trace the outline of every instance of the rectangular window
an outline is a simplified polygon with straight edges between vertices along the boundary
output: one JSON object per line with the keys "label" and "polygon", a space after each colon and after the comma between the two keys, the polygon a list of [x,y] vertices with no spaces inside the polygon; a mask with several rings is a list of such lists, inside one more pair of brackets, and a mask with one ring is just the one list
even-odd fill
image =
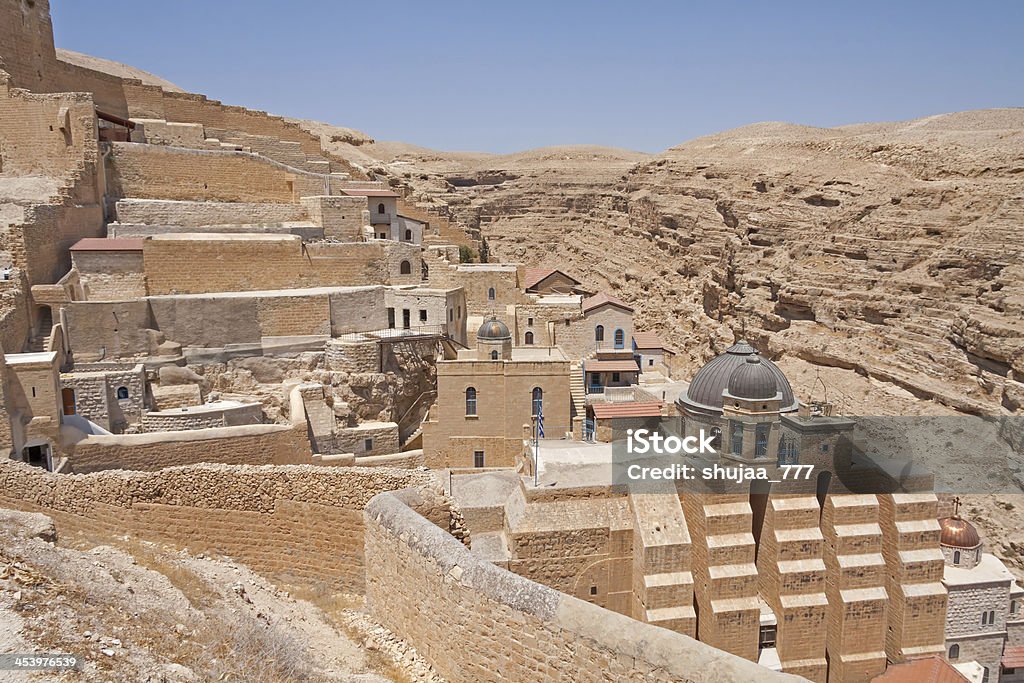
{"label": "rectangular window", "polygon": [[768,453],[768,441],[771,425],[767,423],[760,423],[755,426],[755,457],[767,457]]}
{"label": "rectangular window", "polygon": [[411,314],[410,309],[403,309],[403,329],[409,329],[411,326]]}
{"label": "rectangular window", "polygon": [[419,312],[419,321],[422,322],[427,322],[427,310],[425,309],[420,309]]}
{"label": "rectangular window", "polygon": [[454,313],[453,309],[448,309],[448,314],[449,322],[452,322],[454,318]]}
{"label": "rectangular window", "polygon": [[484,467],[485,461],[484,451],[474,451],[474,467],[479,468]]}
{"label": "rectangular window", "polygon": [[534,322],[534,318],[532,317],[528,317],[527,324],[529,326],[533,326]]}
{"label": "rectangular window", "polygon": [[612,373],[612,381],[615,382],[619,382],[621,378],[621,377],[619,372],[616,372]]}
{"label": "rectangular window", "polygon": [[759,638],[759,648],[772,648],[776,646],[777,636],[777,626],[770,625],[760,627]]}
{"label": "rectangular window", "polygon": [[730,431],[731,453],[737,455],[741,455],[743,451],[743,425],[740,421],[730,420]]}
{"label": "rectangular window", "polygon": [[368,452],[373,450],[373,438],[365,438],[364,441],[364,451]]}
{"label": "rectangular window", "polygon": [[395,309],[391,307],[387,308],[388,324],[388,329],[395,329]]}
{"label": "rectangular window", "polygon": [[648,363],[650,367],[654,365],[654,359],[649,359]]}

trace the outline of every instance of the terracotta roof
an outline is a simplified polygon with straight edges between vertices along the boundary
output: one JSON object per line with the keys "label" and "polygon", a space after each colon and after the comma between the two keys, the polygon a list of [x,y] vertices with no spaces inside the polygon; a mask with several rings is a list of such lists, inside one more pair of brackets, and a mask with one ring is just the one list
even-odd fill
{"label": "terracotta roof", "polygon": [[950,663],[938,655],[908,661],[888,667],[884,673],[872,679],[872,683],[964,683],[969,680],[964,676]]}
{"label": "terracotta roof", "polygon": [[143,238],[83,238],[70,247],[70,251],[141,251],[143,248]]}
{"label": "terracotta roof", "polygon": [[1010,648],[1005,648],[1002,659],[1002,664],[1004,668],[1024,668],[1024,647],[1014,647]]}
{"label": "terracotta roof", "polygon": [[343,194],[350,196],[383,197],[400,197],[400,195],[391,190],[365,189],[342,189]]}
{"label": "terracotta roof", "polygon": [[527,268],[524,273],[524,280],[523,285],[524,289],[529,289],[535,286],[543,280],[556,273],[560,273],[571,280],[576,284],[581,284],[578,280],[567,274],[563,271],[557,269],[543,268]]}
{"label": "terracotta roof", "polygon": [[621,300],[602,292],[594,296],[587,299],[582,302],[582,311],[586,312],[602,305],[607,304],[611,304],[625,309],[631,312],[634,310],[633,308]]}
{"label": "terracotta roof", "polygon": [[635,332],[633,336],[634,347],[638,349],[661,349],[673,353],[660,339],[655,332]]}
{"label": "terracotta roof", "polygon": [[601,419],[624,417],[653,417],[660,416],[663,403],[659,402],[643,402],[593,403],[592,407],[596,418]]}
{"label": "terracotta roof", "polygon": [[638,372],[639,368],[637,364],[634,360],[589,360],[584,363],[585,372]]}

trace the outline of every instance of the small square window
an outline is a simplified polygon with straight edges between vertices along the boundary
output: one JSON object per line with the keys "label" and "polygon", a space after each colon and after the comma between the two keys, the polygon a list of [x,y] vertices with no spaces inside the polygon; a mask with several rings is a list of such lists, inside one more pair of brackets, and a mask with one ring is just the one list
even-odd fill
{"label": "small square window", "polygon": [[648,365],[651,366],[655,365],[654,364],[654,359],[649,359],[648,361]]}
{"label": "small square window", "polygon": [[565,321],[565,325],[566,327],[570,326],[571,322],[569,318],[566,318]]}
{"label": "small square window", "polygon": [[594,596],[597,595],[597,590],[598,592],[597,586],[591,586],[590,589],[590,595]]}
{"label": "small square window", "polygon": [[613,373],[612,374],[612,381],[615,382],[619,382],[621,377],[619,372],[615,372]]}
{"label": "small square window", "polygon": [[829,444],[827,443],[822,443],[820,446],[820,451],[823,453],[827,453],[829,450]]}
{"label": "small square window", "polygon": [[485,460],[484,451],[474,451],[474,467],[479,468],[484,467]]}
{"label": "small square window", "polygon": [[533,326],[534,324],[534,318],[532,317],[528,317],[527,324],[529,326]]}
{"label": "small square window", "polygon": [[419,309],[419,318],[420,322],[426,322],[427,320],[427,310],[423,309]]}
{"label": "small square window", "polygon": [[364,440],[364,451],[369,451],[373,450],[373,439],[371,438],[367,438],[365,439]]}

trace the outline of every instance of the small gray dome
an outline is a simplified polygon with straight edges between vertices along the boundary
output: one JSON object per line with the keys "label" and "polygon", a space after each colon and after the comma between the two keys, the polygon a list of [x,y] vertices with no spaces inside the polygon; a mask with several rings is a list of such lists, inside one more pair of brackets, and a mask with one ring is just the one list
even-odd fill
{"label": "small gray dome", "polygon": [[[681,408],[705,414],[721,414],[724,401],[723,393],[730,388],[730,380],[735,370],[747,366],[747,358],[755,356],[757,351],[745,341],[740,341],[710,361],[696,373],[685,395],[679,398],[678,402]],[[751,377],[755,374],[764,375],[763,370],[768,370],[774,379],[774,390],[770,393],[773,398],[778,391],[782,393],[780,412],[792,412],[798,409],[798,404],[788,380],[779,368],[769,360],[757,356],[758,360],[749,365],[761,367],[750,370],[745,370],[743,374],[750,373]],[[744,387],[743,391],[748,393],[753,390]]]}
{"label": "small gray dome", "polygon": [[477,335],[478,340],[502,341],[511,339],[511,335],[507,326],[495,317],[488,318],[479,329]]}
{"label": "small gray dome", "polygon": [[734,369],[729,377],[727,387],[728,394],[734,397],[744,399],[773,399],[778,395],[777,378],[756,353],[746,357],[745,362]]}

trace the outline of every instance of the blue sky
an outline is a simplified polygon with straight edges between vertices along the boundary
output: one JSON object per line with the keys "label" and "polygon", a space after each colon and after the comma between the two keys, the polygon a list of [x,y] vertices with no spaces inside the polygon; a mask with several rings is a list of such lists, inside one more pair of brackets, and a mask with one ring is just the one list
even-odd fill
{"label": "blue sky", "polygon": [[698,136],[753,122],[775,120],[822,126],[904,119],[958,110],[1024,105],[1024,1],[990,1],[713,2],[455,1],[315,2],[311,0],[51,0],[56,46],[131,64],[159,75],[185,88],[229,103],[357,128],[381,140],[400,140],[439,149],[506,152],[554,144],[599,144],[655,152]]}

